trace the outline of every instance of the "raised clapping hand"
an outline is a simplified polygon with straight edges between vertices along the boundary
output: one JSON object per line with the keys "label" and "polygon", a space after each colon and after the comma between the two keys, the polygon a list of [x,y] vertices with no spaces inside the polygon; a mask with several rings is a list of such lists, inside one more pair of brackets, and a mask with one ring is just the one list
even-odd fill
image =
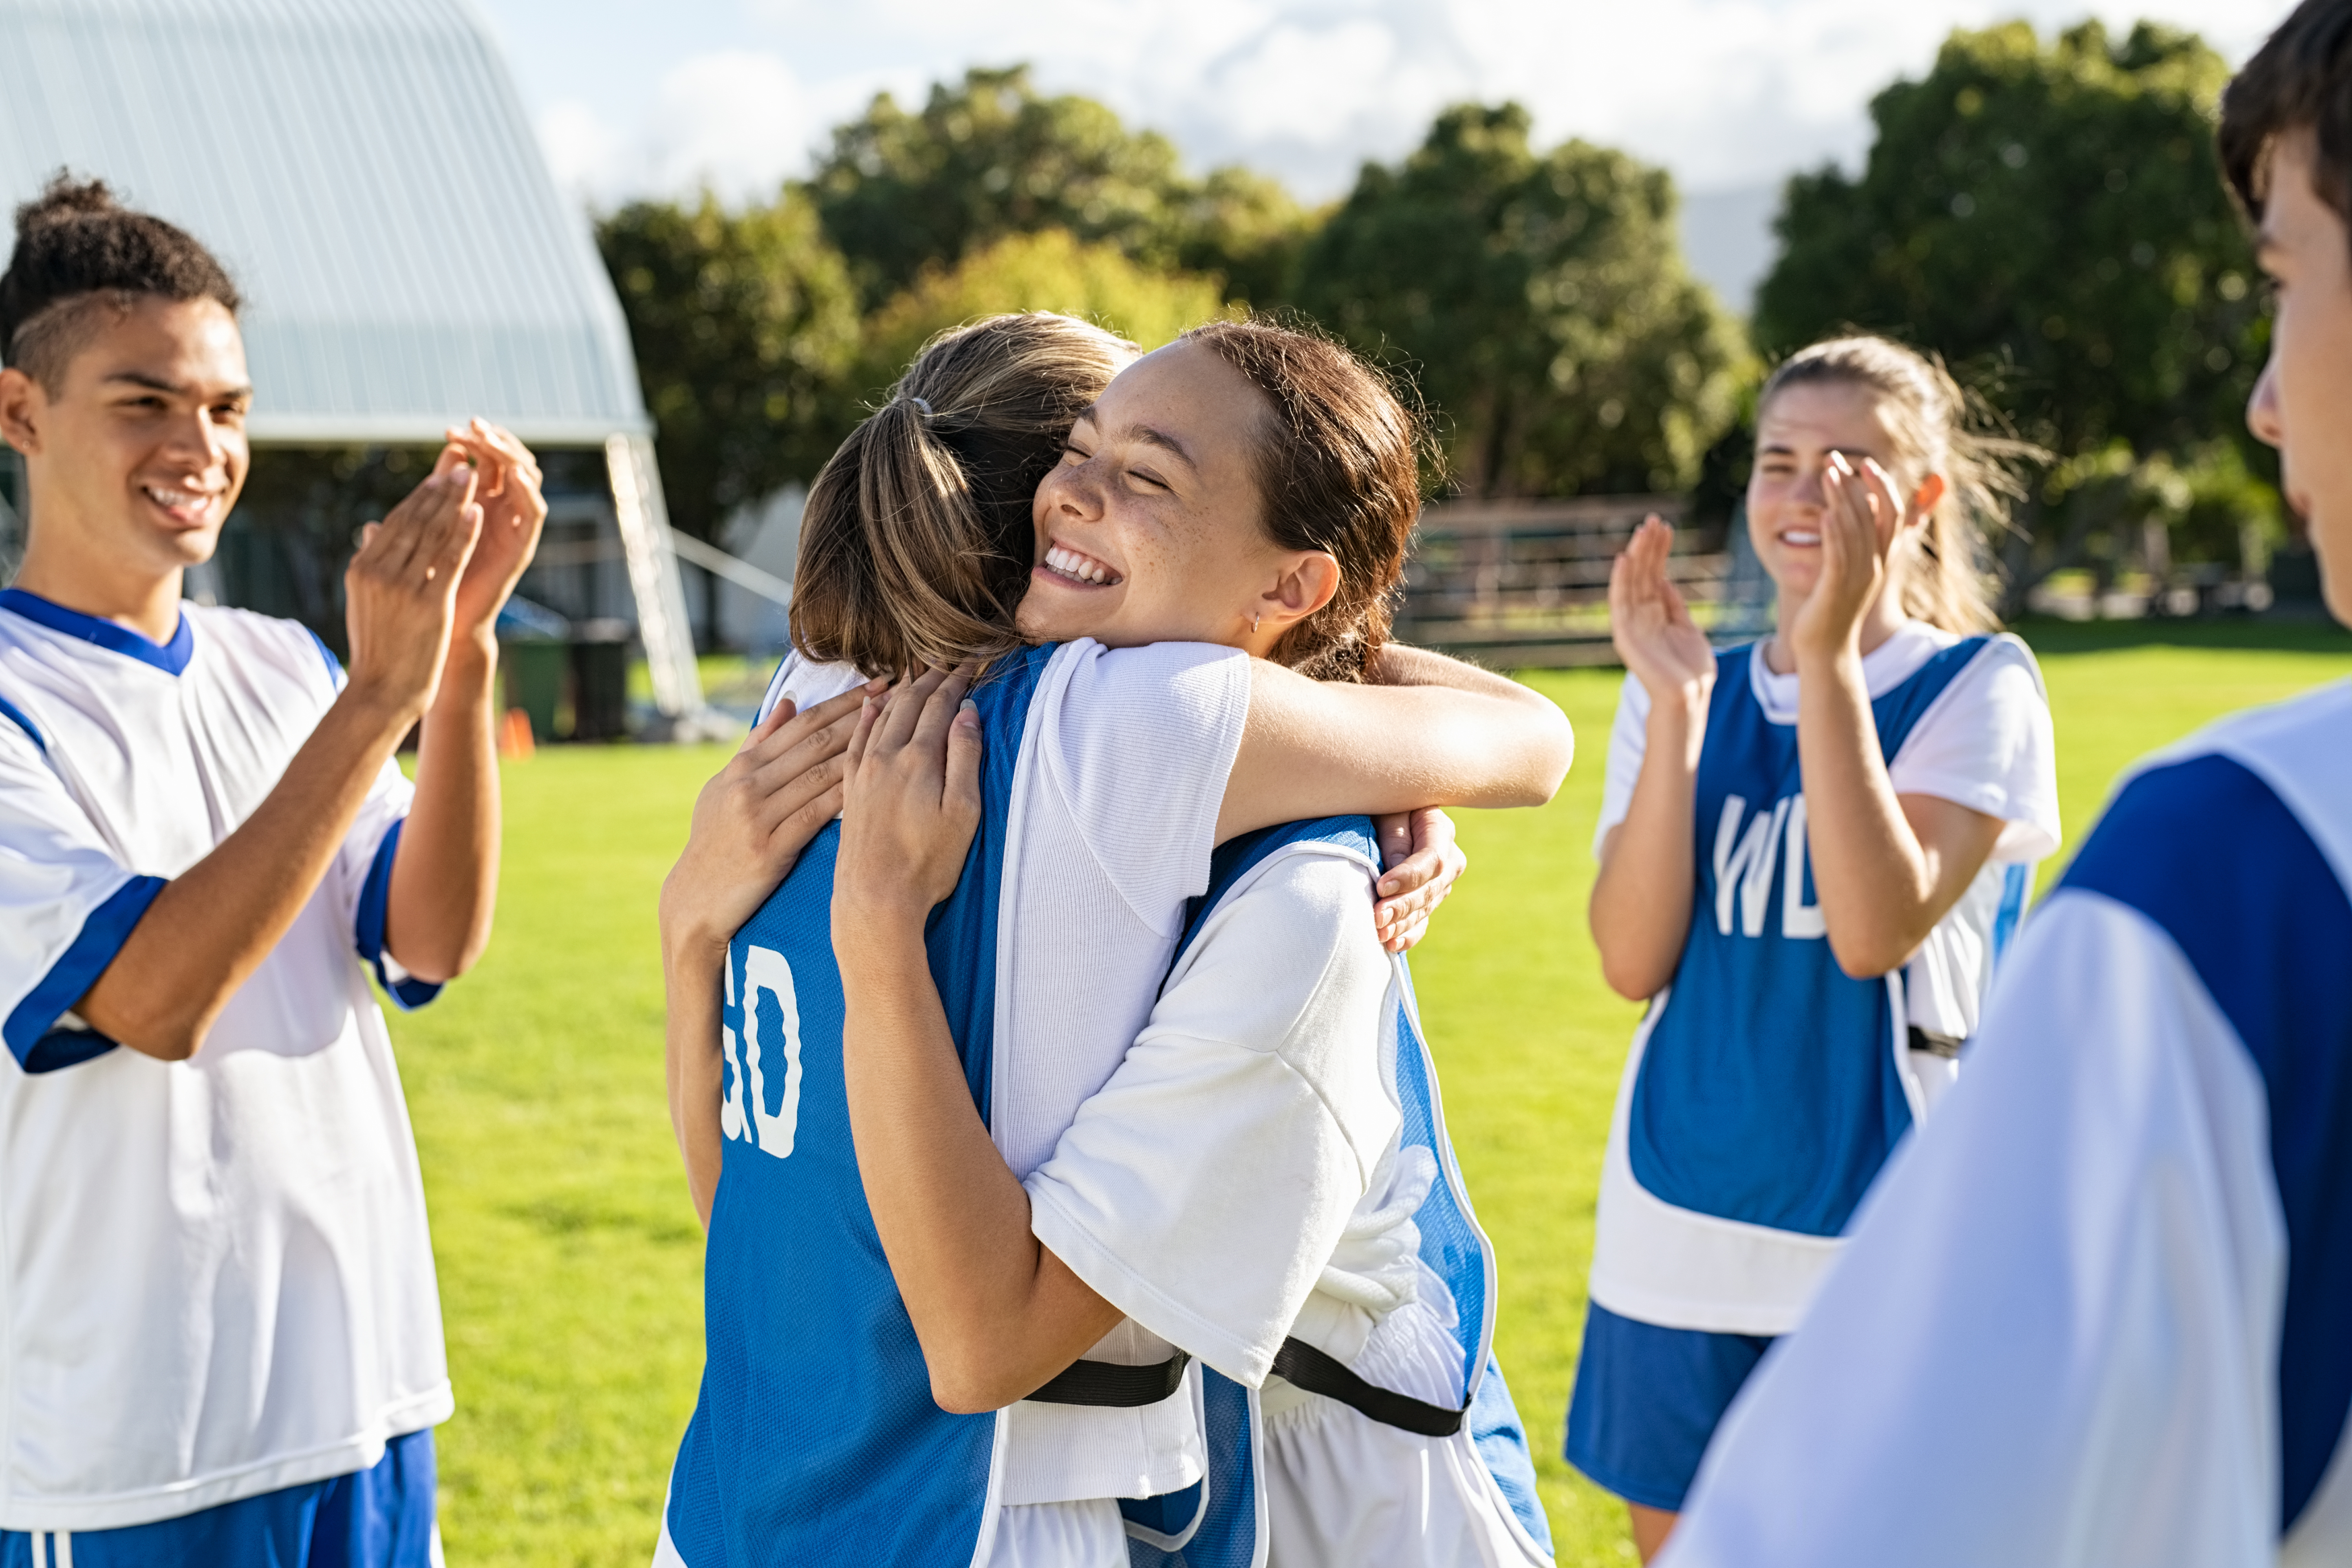
{"label": "raised clapping hand", "polygon": [[847,748],[865,699],[888,689],[878,679],[802,712],[788,700],[782,701],[700,792],[694,807],[688,844],[662,887],[659,909],[666,942],[719,952],[787,876],[804,848],[842,809]]}
{"label": "raised clapping hand", "polygon": [[1716,658],[1705,635],[1694,623],[1685,599],[1668,579],[1665,569],[1675,531],[1654,515],[1644,520],[1612,566],[1609,587],[1612,640],[1617,653],[1655,703],[1664,703],[1679,695],[1704,700],[1716,678]]}
{"label": "raised clapping hand", "polygon": [[455,609],[457,635],[493,637],[496,617],[534,554],[547,514],[541,472],[531,451],[509,432],[477,417],[465,426],[450,427],[440,467],[469,461],[477,475],[477,496],[484,514],[479,536],[463,580]]}
{"label": "raised clapping hand", "polygon": [[483,510],[475,500],[475,473],[459,460],[443,464],[381,521],[363,525],[360,545],[345,570],[346,621],[352,660],[349,691],[383,703],[413,722],[433,703],[448,651],[457,592],[481,528]]}
{"label": "raised clapping hand", "polygon": [[833,928],[836,950],[919,933],[927,911],[955,891],[982,813],[980,770],[982,742],[977,710],[962,704],[971,681],[962,670],[929,669],[864,705],[848,746],[841,838],[835,881]]}
{"label": "raised clapping hand", "polygon": [[1861,624],[1886,582],[1888,555],[1904,515],[1889,474],[1874,459],[1864,458],[1858,468],[1843,452],[1832,452],[1824,466],[1820,574],[1790,626],[1790,653],[1801,668],[1810,662],[1832,660],[1848,650],[1858,650]]}

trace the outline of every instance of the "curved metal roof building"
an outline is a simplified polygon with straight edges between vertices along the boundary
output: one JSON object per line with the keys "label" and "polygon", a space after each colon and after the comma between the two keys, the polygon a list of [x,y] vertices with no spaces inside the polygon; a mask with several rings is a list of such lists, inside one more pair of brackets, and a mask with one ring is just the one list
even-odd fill
{"label": "curved metal roof building", "polygon": [[583,217],[556,190],[492,39],[466,0],[0,0],[0,201],[23,202],[61,167],[105,178],[123,199],[194,233],[230,267],[248,301],[242,321],[257,399],[248,429],[260,446],[433,443],[451,420],[479,413],[538,445],[604,447],[658,706],[677,714],[700,703],[683,605],[626,325]]}

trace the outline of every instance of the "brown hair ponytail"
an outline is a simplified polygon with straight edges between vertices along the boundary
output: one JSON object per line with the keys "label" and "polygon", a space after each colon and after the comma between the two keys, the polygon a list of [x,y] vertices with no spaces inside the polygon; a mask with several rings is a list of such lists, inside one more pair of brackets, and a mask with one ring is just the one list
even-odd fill
{"label": "brown hair ponytail", "polygon": [[1013,616],[1033,565],[1032,500],[1075,421],[1137,351],[1134,344],[1083,321],[1045,311],[995,316],[942,333],[923,348],[885,402],[852,434],[817,476],[804,511],[790,625],[794,646],[810,659],[848,662],[868,676],[905,677],[922,667],[990,661],[1018,645]]}

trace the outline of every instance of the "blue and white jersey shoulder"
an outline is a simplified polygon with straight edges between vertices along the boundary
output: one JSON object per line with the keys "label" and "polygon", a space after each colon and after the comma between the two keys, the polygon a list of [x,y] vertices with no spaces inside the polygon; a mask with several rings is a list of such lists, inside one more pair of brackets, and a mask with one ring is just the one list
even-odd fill
{"label": "blue and white jersey shoulder", "polygon": [[[1861,1198],[1895,1147],[1953,1079],[1951,1058],[1915,1044],[1953,1048],[1972,1031],[1994,961],[2022,912],[2032,861],[2056,846],[2055,773],[2046,702],[2031,654],[2014,637],[1959,637],[1910,623],[1864,661],[1881,750],[1896,792],[1948,798],[2005,821],[1993,858],[1906,966],[1880,979],[1854,980],[1839,969],[1814,889],[1796,727],[1796,677],[1772,675],[1756,647],[1722,655],[1696,778],[1692,924],[1672,986],[1654,1000],[1628,1058],[1605,1159],[1591,1282],[1593,1299],[1622,1315],[1666,1327],[1773,1335],[1794,1327]],[[1640,764],[1644,699],[1631,680],[1614,734],[1601,833],[1622,819]]]}
{"label": "blue and white jersey shoulder", "polygon": [[[165,643],[12,588],[0,593],[0,1203],[12,1377],[0,1481],[0,1529],[99,1529],[142,1522],[373,1464],[385,1437],[445,1419],[450,1408],[421,1184],[383,1017],[366,979],[373,963],[404,1005],[432,994],[389,966],[382,937],[390,867],[412,790],[388,762],[317,892],[254,974],[231,996],[194,1060],[168,1064],[118,1047],[72,1013],[166,884],[209,853],[255,811],[337,695],[342,676],[318,639],[297,623],[188,604]],[[156,1430],[192,1434],[183,1446],[140,1440]],[[236,1203],[190,1202],[190,1192],[238,1194]]]}
{"label": "blue and white jersey shoulder", "polygon": [[[2352,682],[2227,721],[2130,774],[2058,889],[2028,924],[1990,1000],[1966,1084],[1873,1196],[1806,1329],[1769,1363],[1727,1421],[1677,1539],[1676,1563],[2055,1563],[2310,1564],[2352,1561],[2352,1358],[2342,1326],[2352,1318]],[[1933,1453],[1934,1487],[1916,1486],[1920,1453]]]}

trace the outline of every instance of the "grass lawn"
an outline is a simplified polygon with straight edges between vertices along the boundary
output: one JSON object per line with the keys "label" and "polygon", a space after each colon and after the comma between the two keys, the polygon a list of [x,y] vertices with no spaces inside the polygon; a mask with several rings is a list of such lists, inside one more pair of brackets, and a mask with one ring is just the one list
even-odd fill
{"label": "grass lawn", "polygon": [[[692,794],[724,754],[719,749],[553,748],[509,769],[504,897],[497,939],[479,970],[434,1006],[394,1022],[427,1181],[459,1414],[440,1434],[443,1524],[453,1564],[639,1564],[648,1560],[669,1460],[693,1403],[700,1362],[699,1237],[677,1167],[663,1103],[653,897],[681,840]],[[1463,1162],[1502,1261],[1501,1355],[1543,1464],[1544,1491],[1564,1565],[1632,1563],[1620,1509],[1555,1459],[1581,1322],[1597,1173],[1607,1118],[1635,1009],[1604,991],[1581,917],[1615,674],[1577,670],[1532,678],[1575,721],[1585,752],[1560,798],[1540,812],[1468,816],[1462,829],[1475,865],[1414,965]],[[2116,773],[2132,758],[2234,708],[2284,697],[2352,670],[2352,638],[2327,629],[2190,626],[2151,643],[2147,632],[2056,626],[2028,628],[2042,652],[2060,736],[2061,783],[2070,839],[2080,837]]]}

